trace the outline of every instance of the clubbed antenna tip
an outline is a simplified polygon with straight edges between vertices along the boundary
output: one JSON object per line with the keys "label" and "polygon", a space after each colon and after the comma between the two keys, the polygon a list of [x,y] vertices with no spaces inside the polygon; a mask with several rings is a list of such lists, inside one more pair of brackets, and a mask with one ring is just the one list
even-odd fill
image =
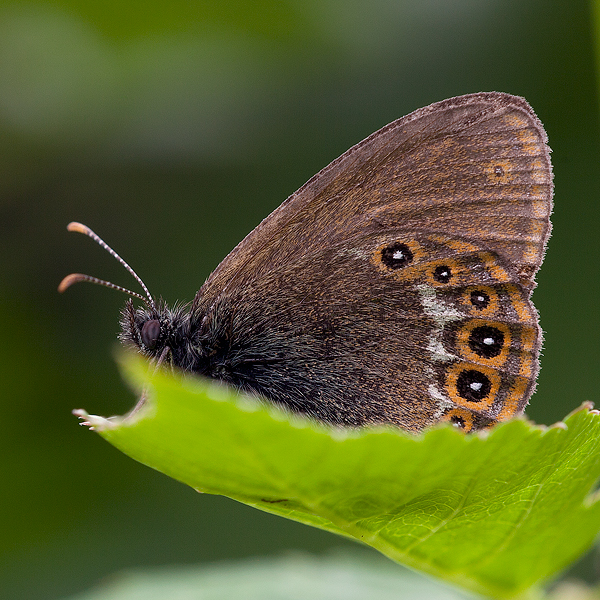
{"label": "clubbed antenna tip", "polygon": [[88,227],[78,222],[70,222],[67,227],[67,231],[81,233],[91,238],[108,252],[112,256],[133,276],[143,289],[146,295],[145,297],[128,289],[105,280],[100,279],[87,275],[79,273],[73,273],[65,277],[58,286],[58,291],[61,293],[75,283],[85,281],[96,284],[123,292],[131,296],[139,298],[151,308],[156,310],[156,305],[148,289],[141,279],[125,260],[109,246],[96,234]]}

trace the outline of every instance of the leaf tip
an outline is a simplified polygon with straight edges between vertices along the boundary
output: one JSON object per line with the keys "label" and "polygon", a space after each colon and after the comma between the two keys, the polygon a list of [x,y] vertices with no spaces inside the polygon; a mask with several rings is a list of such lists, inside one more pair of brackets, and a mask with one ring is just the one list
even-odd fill
{"label": "leaf tip", "polygon": [[593,402],[589,401],[585,401],[578,407],[569,413],[564,419],[553,424],[547,427],[547,430],[552,430],[556,429],[567,430],[569,427],[567,422],[574,417],[579,414],[583,413],[591,415],[596,417],[596,416],[600,415],[600,410],[594,408]]}
{"label": "leaf tip", "polygon": [[594,408],[594,403],[590,401],[584,401],[581,405],[572,411],[566,416],[564,420],[568,419],[574,415],[580,412],[587,412],[591,414],[596,415],[600,414],[600,411]]}
{"label": "leaf tip", "polygon": [[97,430],[102,431],[110,428],[114,428],[115,424],[109,419],[96,415],[90,415],[83,409],[75,409],[71,412],[81,421],[79,425],[87,427],[92,431]]}

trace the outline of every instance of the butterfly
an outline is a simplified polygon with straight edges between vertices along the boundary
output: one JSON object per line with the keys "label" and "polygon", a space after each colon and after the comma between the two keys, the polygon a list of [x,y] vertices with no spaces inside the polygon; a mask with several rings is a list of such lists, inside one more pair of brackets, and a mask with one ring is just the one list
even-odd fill
{"label": "butterfly", "polygon": [[137,308],[130,297],[121,314],[122,341],[157,362],[221,381],[299,413],[339,426],[392,424],[414,433],[444,419],[467,431],[489,427],[522,412],[535,388],[541,339],[538,315],[530,299],[550,231],[553,189],[551,165],[545,130],[525,99],[495,92],[464,95],[435,103],[392,122],[353,147],[313,177],[243,239],[206,280],[190,304],[172,308],[154,298],[130,266],[86,226],[73,222],[68,228],[89,235],[115,256],[142,285],[143,295],[88,275],[70,274],[60,283],[60,292],[76,281],[89,281],[124,291],[142,302]]}

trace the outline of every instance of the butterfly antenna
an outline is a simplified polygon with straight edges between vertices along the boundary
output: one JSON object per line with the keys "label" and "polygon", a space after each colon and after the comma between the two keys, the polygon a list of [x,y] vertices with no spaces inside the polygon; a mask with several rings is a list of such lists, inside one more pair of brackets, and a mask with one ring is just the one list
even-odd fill
{"label": "butterfly antenna", "polygon": [[104,280],[87,275],[78,273],[73,273],[65,277],[59,285],[58,290],[61,293],[75,283],[85,281],[96,284],[123,292],[131,296],[138,298],[155,310],[156,310],[156,305],[147,287],[130,265],[95,233],[89,227],[77,222],[70,222],[67,227],[68,231],[81,233],[91,238],[103,248],[125,268],[136,280],[140,284],[147,297],[123,287]]}

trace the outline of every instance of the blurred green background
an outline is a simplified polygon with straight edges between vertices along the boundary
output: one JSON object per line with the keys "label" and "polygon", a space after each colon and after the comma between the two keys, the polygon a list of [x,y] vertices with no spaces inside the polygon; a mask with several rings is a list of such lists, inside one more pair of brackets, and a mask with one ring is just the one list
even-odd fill
{"label": "blurred green background", "polygon": [[[77,424],[70,410],[80,406],[100,415],[123,413],[135,400],[120,378],[113,357],[122,294],[82,284],[60,297],[55,288],[65,273],[81,271],[138,289],[120,266],[90,240],[66,232],[65,224],[76,219],[91,226],[131,263],[155,295],[170,301],[191,299],[208,274],[237,242],[296,188],[343,151],[388,122],[426,104],[462,93],[495,90],[526,96],[546,126],[553,151],[556,191],[553,235],[534,297],[546,335],[539,386],[527,414],[538,423],[553,423],[585,400],[598,400],[597,381],[600,353],[598,240],[600,175],[598,113],[591,7],[582,0],[266,0],[191,2],[106,1],[3,2],[0,6],[0,305],[2,312],[0,427],[0,598],[52,600],[86,588],[111,573],[132,566],[196,563],[237,557],[277,555],[289,548],[318,553],[350,542],[252,509],[224,498],[203,496],[127,458]],[[590,560],[579,570],[594,579]]]}

